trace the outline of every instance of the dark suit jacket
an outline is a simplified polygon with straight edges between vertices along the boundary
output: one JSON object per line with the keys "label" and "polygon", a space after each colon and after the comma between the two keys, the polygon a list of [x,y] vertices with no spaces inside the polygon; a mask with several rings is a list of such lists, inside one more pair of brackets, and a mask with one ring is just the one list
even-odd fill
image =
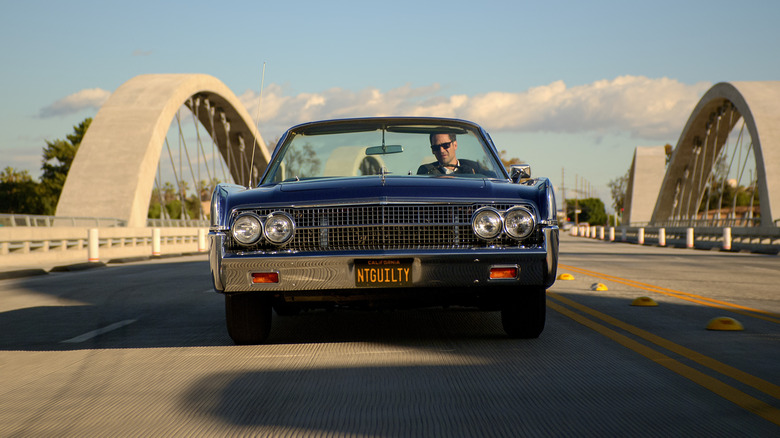
{"label": "dark suit jacket", "polygon": [[[495,177],[495,173],[484,168],[474,161],[465,159],[459,159],[459,167],[455,169],[454,174],[481,174],[490,177]],[[419,167],[417,173],[419,175],[442,175],[446,174],[443,166],[437,161],[436,162],[425,164]]]}

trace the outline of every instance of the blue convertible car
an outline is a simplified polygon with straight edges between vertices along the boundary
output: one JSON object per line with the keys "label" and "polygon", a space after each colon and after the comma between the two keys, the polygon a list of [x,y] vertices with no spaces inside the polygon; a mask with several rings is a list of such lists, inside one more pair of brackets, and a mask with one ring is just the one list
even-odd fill
{"label": "blue convertible car", "polygon": [[546,311],[545,291],[555,280],[558,257],[558,231],[553,186],[547,178],[531,178],[529,166],[503,167],[490,136],[478,125],[458,119],[392,117],[336,120],[302,124],[289,129],[280,140],[259,185],[253,189],[231,184],[218,184],[212,198],[209,259],[214,288],[225,296],[227,329],[236,344],[264,343],[270,332],[272,315],[294,315],[302,310],[316,308],[364,307],[368,308],[454,305],[501,312],[503,328],[510,337],[537,338],[544,328]]}

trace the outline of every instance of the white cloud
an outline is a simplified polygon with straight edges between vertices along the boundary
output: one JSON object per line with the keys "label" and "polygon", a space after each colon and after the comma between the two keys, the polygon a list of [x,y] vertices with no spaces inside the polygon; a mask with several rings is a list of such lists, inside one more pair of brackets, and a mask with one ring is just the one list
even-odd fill
{"label": "white cloud", "polygon": [[[280,135],[287,127],[307,121],[334,118],[399,115],[456,117],[475,121],[491,131],[572,133],[587,133],[601,135],[620,132],[636,138],[669,141],[677,137],[700,97],[712,85],[704,82],[690,85],[668,78],[653,79],[641,76],[623,76],[608,80],[603,80],[570,88],[561,80],[516,93],[496,91],[472,95],[442,95],[442,88],[437,84],[424,87],[401,86],[384,92],[373,87],[357,91],[335,88],[315,93],[290,94],[281,85],[271,84],[263,90],[262,103],[256,90],[248,90],[238,97],[255,119],[260,104],[259,123],[261,131],[267,139]],[[109,98],[110,92],[97,88],[82,90],[55,102],[39,111],[42,118],[71,114],[87,108],[98,108]]]}
{"label": "white cloud", "polygon": [[99,108],[109,97],[111,92],[97,88],[85,89],[56,101],[50,105],[41,109],[39,113],[39,117],[46,118],[66,115],[78,112],[85,109],[94,108]]}
{"label": "white cloud", "polygon": [[[409,84],[385,92],[372,88],[356,91],[335,88],[319,93],[286,94],[284,89],[277,85],[269,85],[263,92],[260,116],[260,129],[268,135],[278,135],[287,127],[306,121],[332,118],[393,115],[434,116],[464,118],[482,124],[486,129],[494,131],[577,133],[593,133],[600,135],[612,132],[624,132],[634,137],[669,141],[677,137],[701,96],[711,85],[705,82],[690,85],[666,78],[654,79],[641,76],[623,76],[610,80],[602,80],[581,86],[569,87],[561,80],[515,93],[494,91],[470,96],[464,95],[442,96],[438,83],[427,87],[412,88]],[[258,102],[258,93],[248,90],[239,97],[255,118]]]}

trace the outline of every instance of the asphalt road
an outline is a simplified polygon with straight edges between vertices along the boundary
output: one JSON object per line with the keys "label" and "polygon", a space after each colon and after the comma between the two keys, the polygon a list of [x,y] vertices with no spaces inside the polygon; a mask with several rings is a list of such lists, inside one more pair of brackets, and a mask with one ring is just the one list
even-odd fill
{"label": "asphalt road", "polygon": [[[0,281],[0,436],[466,436],[690,436],[780,437],[780,257],[638,246],[564,237],[559,273],[572,274],[574,280],[559,280],[548,292],[548,322],[542,337],[532,340],[505,339],[498,314],[456,309],[371,312],[349,311],[305,313],[296,317],[276,317],[268,346],[234,346],[225,332],[223,298],[211,291],[205,255],[110,266],[98,269]],[[709,320],[727,316],[744,325],[744,331],[707,331]],[[657,307],[630,306],[634,299],[645,296],[657,301]],[[591,290],[600,283],[609,290]]]}

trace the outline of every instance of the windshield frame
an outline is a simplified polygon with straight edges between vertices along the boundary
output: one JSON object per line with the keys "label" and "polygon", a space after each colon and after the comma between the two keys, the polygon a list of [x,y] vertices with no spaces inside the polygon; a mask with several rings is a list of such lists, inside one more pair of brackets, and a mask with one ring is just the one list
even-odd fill
{"label": "windshield frame", "polygon": [[[386,133],[416,134],[445,133],[451,133],[459,135],[470,135],[481,145],[484,156],[489,162],[492,173],[496,173],[495,177],[481,176],[486,178],[509,179],[508,175],[498,154],[495,146],[491,138],[483,128],[476,124],[465,120],[445,118],[419,117],[384,117],[374,118],[338,119],[304,123],[291,128],[281,137],[274,150],[271,161],[260,180],[259,185],[270,185],[282,182],[274,179],[282,160],[289,147],[300,136],[313,136],[382,131],[382,147],[384,147],[384,137]],[[297,176],[286,180],[298,180]],[[418,176],[410,173],[403,176]],[[329,178],[326,176],[317,176],[316,178]],[[393,148],[393,152],[398,152],[397,148]],[[371,145],[375,147],[380,145]]]}

